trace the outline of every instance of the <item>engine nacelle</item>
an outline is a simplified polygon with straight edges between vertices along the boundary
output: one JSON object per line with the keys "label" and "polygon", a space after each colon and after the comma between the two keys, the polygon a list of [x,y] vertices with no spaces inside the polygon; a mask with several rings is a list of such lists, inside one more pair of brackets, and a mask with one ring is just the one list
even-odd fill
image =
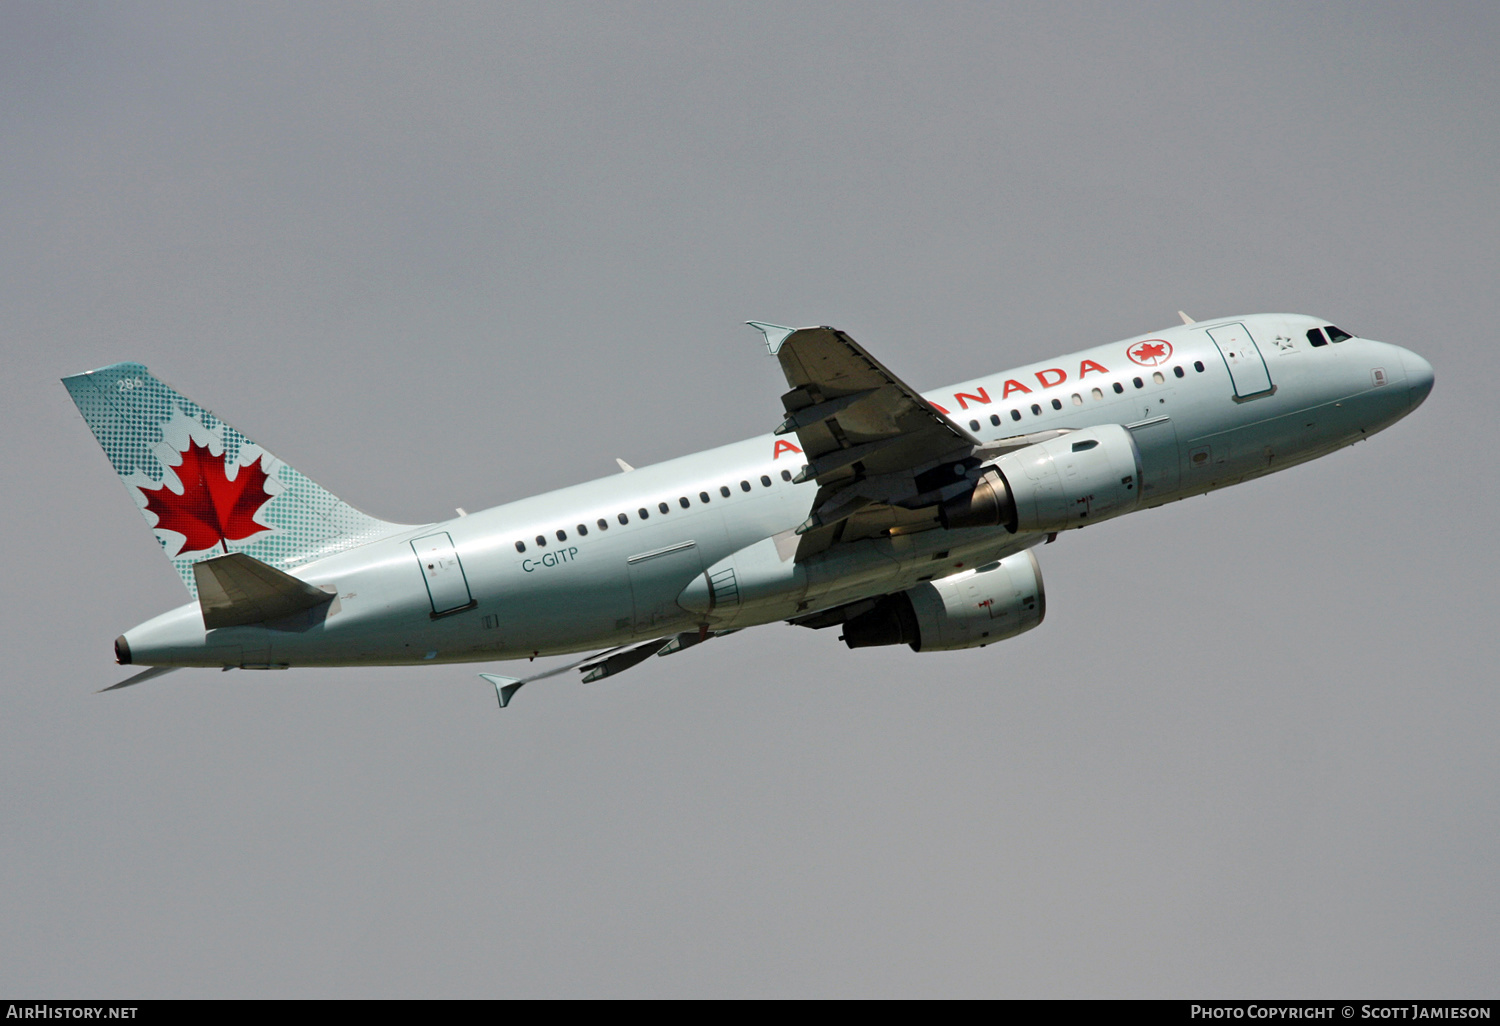
{"label": "engine nacelle", "polygon": [[948,501],[940,507],[940,520],[946,528],[1005,526],[1011,533],[1058,531],[1087,525],[1131,511],[1139,504],[1141,473],[1140,453],[1130,432],[1120,425],[1104,425],[1077,431],[1008,453],[981,468],[981,474],[972,491]]}
{"label": "engine nacelle", "polygon": [[917,652],[955,650],[982,646],[1017,635],[1038,626],[1045,616],[1045,598],[1039,566],[1030,550],[1010,556],[995,564],[917,586],[884,598],[872,609],[845,622],[843,640],[849,648],[907,644]]}

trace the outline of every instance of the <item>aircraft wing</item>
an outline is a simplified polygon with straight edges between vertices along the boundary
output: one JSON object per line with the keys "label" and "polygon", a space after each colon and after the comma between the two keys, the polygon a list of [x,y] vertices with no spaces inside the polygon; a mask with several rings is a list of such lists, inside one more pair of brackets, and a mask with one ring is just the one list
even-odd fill
{"label": "aircraft wing", "polygon": [[934,506],[965,481],[949,465],[969,458],[981,442],[942,414],[844,332],[826,326],[795,329],[749,321],[766,336],[768,348],[778,359],[791,389],[782,396],[786,417],[777,434],[795,433],[806,464],[797,480],[816,480],[820,487],[809,519],[797,530],[801,537],[795,558],[801,562],[841,541],[875,536],[896,528],[917,528],[934,525]]}
{"label": "aircraft wing", "polygon": [[[706,631],[681,633],[632,643],[592,654],[574,662],[562,665],[522,678],[513,678],[487,673],[477,675],[495,687],[500,709],[507,708],[515,693],[528,683],[560,675],[574,669],[583,672],[582,683],[590,683],[628,670],[654,655],[667,656],[714,638],[736,633],[738,629],[710,632]],[[124,687],[146,678],[150,674],[141,674],[113,687]]]}

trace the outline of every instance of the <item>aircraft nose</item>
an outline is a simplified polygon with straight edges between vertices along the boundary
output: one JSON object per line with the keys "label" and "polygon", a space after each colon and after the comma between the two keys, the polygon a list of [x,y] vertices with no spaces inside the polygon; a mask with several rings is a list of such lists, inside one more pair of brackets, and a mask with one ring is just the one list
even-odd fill
{"label": "aircraft nose", "polygon": [[1410,405],[1413,410],[1426,399],[1434,384],[1434,370],[1428,361],[1411,351],[1402,349],[1402,360],[1410,392]]}

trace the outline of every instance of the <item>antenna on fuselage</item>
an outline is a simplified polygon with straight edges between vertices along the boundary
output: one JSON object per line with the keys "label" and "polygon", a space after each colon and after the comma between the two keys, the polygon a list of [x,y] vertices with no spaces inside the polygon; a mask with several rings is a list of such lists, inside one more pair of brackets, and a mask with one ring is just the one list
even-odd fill
{"label": "antenna on fuselage", "polygon": [[635,468],[620,458],[616,458],[616,461],[622,472],[629,472],[634,470]]}
{"label": "antenna on fuselage", "polygon": [[1178,314],[1184,325],[1192,325],[1196,323],[1195,320],[1183,311],[1179,309]]}

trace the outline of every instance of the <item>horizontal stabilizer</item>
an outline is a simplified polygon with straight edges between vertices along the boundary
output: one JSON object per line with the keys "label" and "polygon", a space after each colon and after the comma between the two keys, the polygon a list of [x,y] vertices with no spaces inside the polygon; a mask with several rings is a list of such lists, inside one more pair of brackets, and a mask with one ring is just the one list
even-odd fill
{"label": "horizontal stabilizer", "polygon": [[209,629],[255,624],[287,617],[332,601],[334,592],[324,590],[274,568],[244,553],[230,553],[192,565],[205,627]]}
{"label": "horizontal stabilizer", "polygon": [[153,666],[121,682],[102,689],[98,693],[102,693],[127,687],[155,678],[180,668],[175,666]]}

